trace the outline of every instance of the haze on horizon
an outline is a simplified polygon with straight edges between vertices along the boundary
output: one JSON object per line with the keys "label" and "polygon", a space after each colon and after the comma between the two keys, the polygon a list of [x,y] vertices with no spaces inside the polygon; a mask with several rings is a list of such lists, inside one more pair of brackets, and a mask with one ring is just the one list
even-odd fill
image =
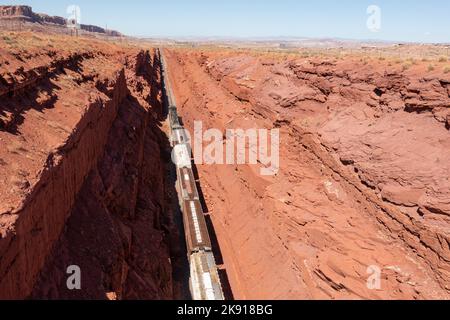
{"label": "haze on horizon", "polygon": [[[36,12],[67,17],[67,6],[76,5],[81,9],[82,23],[98,25],[119,31],[127,35],[142,37],[163,37],[172,38],[195,37],[265,38],[288,37],[331,38],[366,40],[378,40],[431,43],[450,43],[450,20],[447,15],[450,10],[450,2],[443,0],[422,1],[418,0],[343,0],[339,1],[327,0],[304,1],[292,0],[233,0],[221,1],[199,0],[136,0],[125,2],[100,0],[96,1],[80,0],[50,0],[46,1],[30,0],[1,1],[0,5],[29,5]],[[371,15],[367,11],[368,7],[374,5],[380,8],[380,29],[368,29],[367,22]]]}

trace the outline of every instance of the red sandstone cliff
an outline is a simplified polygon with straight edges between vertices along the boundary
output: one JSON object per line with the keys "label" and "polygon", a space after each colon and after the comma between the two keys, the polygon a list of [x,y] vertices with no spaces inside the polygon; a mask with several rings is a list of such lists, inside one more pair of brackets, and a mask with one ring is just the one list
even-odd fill
{"label": "red sandstone cliff", "polygon": [[19,17],[33,19],[34,15],[34,14],[31,7],[29,6],[0,6],[0,17],[4,18]]}
{"label": "red sandstone cliff", "polygon": [[[0,114],[0,242],[0,299],[53,298],[105,299],[113,294],[116,298],[172,298],[172,288],[170,255],[164,223],[164,168],[161,163],[160,148],[163,141],[156,117],[161,108],[159,101],[158,61],[152,59],[150,53],[141,53],[137,50],[103,46],[102,42],[91,42],[84,50],[77,44],[66,45],[64,50],[51,51],[38,45],[33,54],[25,56],[13,50],[2,51],[0,66],[1,91]],[[82,292],[68,292],[65,283],[67,266],[77,264],[83,269]]]}
{"label": "red sandstone cliff", "polygon": [[[166,210],[164,200],[164,174],[165,170],[160,149],[164,135],[157,124],[158,107],[160,103],[159,82],[159,61],[147,53],[141,52],[137,57],[136,63],[131,60],[126,72],[129,91],[127,97],[119,103],[118,114],[109,131],[108,141],[104,149],[103,156],[90,172],[78,196],[63,235],[42,272],[33,294],[34,298],[95,299],[104,299],[108,296],[120,299],[168,299],[173,298],[169,250],[164,229],[168,227],[164,222]],[[77,264],[83,272],[82,291],[69,291],[65,285],[66,269],[69,264]]]}
{"label": "red sandstone cliff", "polygon": [[[234,296],[245,299],[448,299],[450,294],[449,203],[450,144],[448,122],[450,102],[449,77],[443,67],[429,72],[425,63],[419,63],[407,70],[391,62],[374,58],[365,63],[357,57],[336,58],[330,57],[274,57],[264,53],[203,50],[170,50],[168,60],[180,112],[187,127],[193,131],[193,121],[203,121],[204,128],[254,128],[281,129],[280,170],[274,177],[261,177],[258,166],[198,166],[203,189],[219,242]],[[379,267],[382,275],[381,290],[370,290],[367,286],[368,268],[373,265]]]}
{"label": "red sandstone cliff", "polygon": [[[65,28],[67,24],[67,20],[65,18],[57,16],[50,16],[46,14],[34,13],[30,6],[15,5],[17,6],[0,6],[0,26],[10,27],[9,22],[13,21],[24,22],[34,24],[46,25],[50,27],[59,26],[57,27]],[[123,36],[120,32],[113,30],[107,30],[99,26],[82,24],[81,23],[80,28],[85,31],[88,32],[98,33],[116,37]],[[32,25],[24,24],[24,27]]]}

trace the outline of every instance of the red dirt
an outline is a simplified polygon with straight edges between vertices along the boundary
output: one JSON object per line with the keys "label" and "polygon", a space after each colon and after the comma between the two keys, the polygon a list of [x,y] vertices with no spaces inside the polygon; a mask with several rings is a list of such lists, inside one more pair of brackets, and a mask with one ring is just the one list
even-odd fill
{"label": "red dirt", "polygon": [[[259,53],[237,53],[232,51],[167,49],[168,63],[181,115],[187,127],[192,130],[194,121],[201,120],[205,128],[281,128],[281,171],[275,177],[263,177],[256,166],[198,166],[203,189],[219,242],[233,293],[237,299],[450,299],[450,141],[449,137],[450,105],[450,76],[440,68],[431,69],[425,61],[407,67],[383,59],[351,57],[336,59],[322,57],[300,58],[279,58]],[[367,268],[374,265],[382,269],[381,290],[370,290],[367,286]]]}

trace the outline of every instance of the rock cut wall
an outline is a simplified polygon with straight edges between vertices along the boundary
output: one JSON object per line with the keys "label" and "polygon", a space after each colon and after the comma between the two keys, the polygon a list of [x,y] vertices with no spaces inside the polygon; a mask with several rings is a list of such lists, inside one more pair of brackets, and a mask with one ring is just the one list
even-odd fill
{"label": "rock cut wall", "polygon": [[77,195],[89,173],[96,164],[103,152],[111,126],[117,115],[119,105],[126,95],[127,89],[123,70],[118,73],[112,84],[112,90],[110,96],[95,101],[86,107],[85,112],[65,144],[49,156],[39,182],[23,204],[21,208],[7,214],[15,220],[14,225],[0,240],[0,299],[23,299],[30,295],[39,273],[44,264],[45,260],[65,226],[66,221],[73,206]]}

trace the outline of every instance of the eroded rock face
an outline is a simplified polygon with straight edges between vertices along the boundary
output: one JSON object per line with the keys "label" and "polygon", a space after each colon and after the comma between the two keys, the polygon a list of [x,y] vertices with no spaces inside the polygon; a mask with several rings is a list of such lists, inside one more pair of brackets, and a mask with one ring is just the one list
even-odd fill
{"label": "eroded rock face", "polygon": [[[447,121],[449,112],[448,75],[441,71],[430,72],[421,64],[406,70],[375,59],[367,63],[351,57],[339,60],[321,58],[276,60],[262,55],[208,52],[171,52],[169,62],[175,79],[177,100],[185,102],[180,112],[188,127],[193,127],[193,121],[202,120],[207,128],[281,128],[281,168],[277,177],[263,178],[253,166],[198,166],[234,295],[239,298],[269,299],[278,298],[337,298],[408,299],[449,298],[450,268],[449,232],[450,172],[450,140]],[[370,290],[367,285],[368,272],[378,266],[382,275],[382,289]]]}
{"label": "eroded rock face", "polygon": [[[46,14],[40,13],[34,13],[30,6],[0,6],[0,24],[1,26],[2,19],[7,22],[10,20],[16,20],[34,24],[51,25],[49,26],[66,27],[67,25],[67,19],[62,17],[56,16],[50,16]],[[80,29],[85,31],[90,32],[105,34],[111,36],[117,37],[123,35],[119,32],[114,30],[107,30],[101,27],[93,25],[89,25],[81,24]]]}
{"label": "eroded rock face", "polygon": [[26,17],[32,19],[33,19],[34,15],[34,14],[31,7],[29,6],[0,6],[0,17],[5,17],[9,18],[18,17]]}
{"label": "eroded rock face", "polygon": [[67,22],[65,18],[56,16],[51,16],[44,14],[36,14],[37,17],[39,22],[52,24],[64,26],[68,23]]}
{"label": "eroded rock face", "polygon": [[[38,42],[25,52],[10,48],[4,42],[0,47],[0,77],[1,81],[0,124],[0,299],[51,298],[105,299],[110,298],[172,298],[171,266],[165,229],[163,225],[164,197],[163,167],[160,158],[161,131],[158,126],[157,113],[161,109],[159,95],[158,62],[153,60],[153,53],[107,45],[100,41],[91,41],[80,39],[78,43],[68,43],[66,38],[49,36],[52,42],[60,48],[51,50]],[[85,289],[71,296],[66,287],[67,267],[74,264],[82,267]],[[140,75],[135,74],[137,69],[145,71]],[[146,70],[138,65],[151,65]]]}
{"label": "eroded rock face", "polygon": [[[172,282],[172,272],[165,228],[169,228],[164,223],[166,211],[164,199],[164,165],[160,149],[160,141],[165,137],[152,113],[152,109],[159,104],[158,100],[144,100],[152,89],[151,85],[158,85],[159,62],[146,54],[140,53],[136,62],[136,68],[131,65],[127,73],[130,94],[120,104],[118,114],[110,130],[108,140],[103,157],[96,168],[91,171],[80,192],[61,239],[56,245],[51,257],[42,271],[33,293],[33,298],[66,299],[104,299],[112,297],[116,299],[173,299]],[[66,267],[72,264],[78,265],[82,272],[82,290],[78,291],[67,290],[66,281]],[[146,68],[146,78],[137,78],[133,70]],[[142,90],[135,91],[136,80],[143,84]]]}
{"label": "eroded rock face", "polygon": [[66,19],[59,17],[55,16],[51,16],[44,14],[34,13],[30,6],[0,6],[0,19],[14,19],[25,20],[30,22],[39,23],[48,23],[60,25],[66,25]]}

